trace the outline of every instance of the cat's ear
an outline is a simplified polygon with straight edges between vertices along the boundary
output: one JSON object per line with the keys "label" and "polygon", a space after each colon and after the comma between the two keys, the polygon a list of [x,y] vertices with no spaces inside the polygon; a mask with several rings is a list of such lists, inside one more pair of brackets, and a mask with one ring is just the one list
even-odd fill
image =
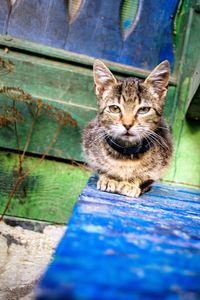
{"label": "cat's ear", "polygon": [[170,66],[168,61],[166,60],[165,60],[156,67],[149,75],[144,82],[144,85],[146,85],[152,94],[159,97],[160,100],[164,100],[165,97],[167,92],[168,84],[169,80]]}
{"label": "cat's ear", "polygon": [[116,78],[114,76],[111,72],[105,65],[104,63],[97,59],[97,60],[94,61],[93,69],[93,73],[95,85],[96,93],[97,97],[99,95],[101,96],[105,90],[109,88],[110,87],[114,86],[117,82]]}

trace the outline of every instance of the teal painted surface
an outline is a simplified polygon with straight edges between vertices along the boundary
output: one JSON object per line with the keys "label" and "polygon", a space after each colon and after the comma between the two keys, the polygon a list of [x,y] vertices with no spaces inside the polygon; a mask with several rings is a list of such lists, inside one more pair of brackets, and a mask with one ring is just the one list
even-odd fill
{"label": "teal painted surface", "polygon": [[121,29],[124,40],[128,36],[137,24],[139,20],[139,15],[140,13],[139,6],[141,9],[141,5],[142,1],[134,0],[126,0],[122,2],[121,13],[121,17],[120,15],[121,21]]}

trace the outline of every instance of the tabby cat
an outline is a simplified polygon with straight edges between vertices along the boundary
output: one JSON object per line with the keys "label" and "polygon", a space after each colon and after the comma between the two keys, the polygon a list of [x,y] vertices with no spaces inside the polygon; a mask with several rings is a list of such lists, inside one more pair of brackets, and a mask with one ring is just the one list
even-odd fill
{"label": "tabby cat", "polygon": [[97,188],[103,191],[118,193],[131,197],[138,197],[143,193],[150,189],[151,184],[162,176],[169,164],[172,154],[172,144],[170,131],[162,115],[168,86],[169,76],[169,63],[165,60],[156,67],[144,81],[137,78],[129,78],[122,80],[116,79],[109,69],[99,60],[95,60],[94,65],[94,76],[95,88],[98,104],[98,110],[97,117],[89,123],[83,134],[83,151],[90,167],[98,173],[99,177],[97,184]]}

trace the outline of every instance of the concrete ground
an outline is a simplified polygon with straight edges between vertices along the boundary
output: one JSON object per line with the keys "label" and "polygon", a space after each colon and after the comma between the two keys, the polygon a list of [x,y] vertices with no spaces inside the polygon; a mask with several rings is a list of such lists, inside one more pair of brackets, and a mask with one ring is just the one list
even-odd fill
{"label": "concrete ground", "polygon": [[58,242],[62,236],[67,226],[49,225],[37,222],[33,223],[17,221],[7,218],[5,221],[0,223],[0,300],[25,300],[34,299],[34,288],[46,268],[47,265],[50,261],[55,248]]}

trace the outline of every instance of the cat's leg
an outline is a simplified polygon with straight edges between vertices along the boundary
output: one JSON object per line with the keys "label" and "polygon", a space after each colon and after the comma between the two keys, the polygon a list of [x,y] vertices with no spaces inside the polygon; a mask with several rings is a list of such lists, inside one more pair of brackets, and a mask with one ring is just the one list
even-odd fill
{"label": "cat's leg", "polygon": [[103,191],[114,192],[130,197],[139,197],[141,193],[140,184],[140,182],[135,180],[134,183],[130,183],[126,181],[119,181],[112,179],[105,175],[100,175],[97,183],[97,187],[98,189]]}
{"label": "cat's leg", "polygon": [[104,191],[113,192],[117,192],[117,186],[118,182],[116,180],[112,179],[105,175],[99,175],[99,179],[97,183],[97,189]]}
{"label": "cat's leg", "polygon": [[140,186],[139,182],[135,181],[134,183],[130,183],[126,181],[122,181],[118,183],[117,190],[118,193],[129,197],[136,197],[136,198],[140,196],[141,192],[141,190],[139,186]]}
{"label": "cat's leg", "polygon": [[141,194],[143,194],[151,190],[152,185],[154,181],[155,180],[149,179],[144,181],[140,184]]}

